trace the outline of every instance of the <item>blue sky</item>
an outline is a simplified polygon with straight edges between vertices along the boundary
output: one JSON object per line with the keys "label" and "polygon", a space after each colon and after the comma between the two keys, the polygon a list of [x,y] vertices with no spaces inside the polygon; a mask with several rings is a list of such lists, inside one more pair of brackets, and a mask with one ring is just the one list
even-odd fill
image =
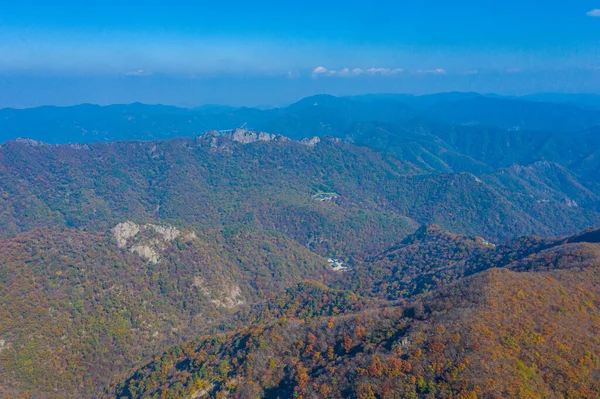
{"label": "blue sky", "polygon": [[[213,100],[237,105],[293,101],[298,96],[328,91],[337,94],[386,91],[431,92],[449,89],[503,92],[507,94],[542,91],[600,92],[600,10],[600,0],[551,1],[507,0],[502,2],[487,0],[409,2],[405,1],[306,1],[293,3],[282,1],[134,1],[0,0],[0,106],[25,106],[51,103],[153,101],[160,102],[162,89],[165,102],[195,105]],[[181,95],[167,95],[165,87]],[[141,93],[132,99],[132,91]]]}

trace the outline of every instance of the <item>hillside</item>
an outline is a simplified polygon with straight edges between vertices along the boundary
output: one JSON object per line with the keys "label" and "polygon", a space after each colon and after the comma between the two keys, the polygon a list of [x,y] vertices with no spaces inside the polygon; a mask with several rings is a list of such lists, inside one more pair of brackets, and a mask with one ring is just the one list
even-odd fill
{"label": "hillside", "polygon": [[0,256],[2,267],[0,271],[0,340],[0,386],[55,397],[91,397],[108,382],[108,378],[159,351],[165,346],[191,337],[240,308],[273,296],[307,278],[322,279],[332,272],[324,259],[285,237],[248,230],[225,236],[213,231],[179,230],[173,226],[127,222],[117,225],[111,232],[91,234],[72,229],[39,229],[0,241]]}
{"label": "hillside", "polygon": [[[583,268],[576,284],[594,283],[598,233],[591,230],[569,238],[540,238],[521,235],[564,236],[600,224],[599,186],[561,163],[542,161],[496,168],[462,154],[424,128],[417,133],[389,128],[389,152],[354,144],[352,137],[316,137],[296,141],[281,135],[238,129],[221,134],[213,131],[197,136],[159,141],[123,141],[83,144],[51,144],[23,138],[0,145],[0,376],[0,397],[95,398],[115,377],[121,382],[108,393],[134,397],[162,392],[173,397],[210,388],[211,395],[226,388],[240,396],[289,397],[308,374],[320,385],[301,386],[308,396],[348,397],[358,388],[368,397],[370,391],[350,382],[361,381],[382,398],[386,386],[362,378],[373,353],[388,360],[393,340],[422,328],[429,331],[421,314],[459,287],[468,294],[451,300],[470,310],[481,288],[500,296],[503,283],[517,287],[531,277],[530,296],[545,295],[546,273],[561,284]],[[456,381],[445,380],[449,365],[433,370],[399,352],[389,359],[397,369],[426,370],[405,379],[398,392],[419,396],[427,391],[459,393]],[[563,289],[575,302],[590,287],[566,284]],[[380,129],[387,124],[362,122],[366,141],[372,128]],[[476,320],[463,319],[460,328],[487,318],[487,313],[475,313]],[[480,168],[477,174],[453,171],[460,165],[462,169]],[[584,378],[577,389],[597,389]],[[497,388],[503,390],[521,382],[511,380]],[[257,386],[245,373],[255,368]],[[427,340],[414,346],[427,354]],[[337,98],[324,98],[322,104],[339,103]],[[142,367],[136,375],[128,374],[132,367]],[[297,342],[299,336],[307,337],[309,344]],[[465,382],[471,389],[480,382]],[[409,342],[422,342],[412,334]],[[232,110],[206,109],[218,113]]]}
{"label": "hillside", "polygon": [[[565,235],[600,223],[600,214],[593,204],[600,200],[595,186],[586,187],[571,173],[569,184],[554,181],[554,195],[548,198],[523,195],[515,188],[527,184],[538,191],[545,190],[514,174],[505,179],[478,177],[467,173],[431,174],[406,161],[335,139],[296,142],[280,136],[238,130],[225,136],[208,133],[197,138],[152,142],[121,142],[87,145],[49,145],[29,140],[13,141],[0,146],[0,177],[4,183],[0,190],[0,208],[2,235],[14,234],[41,226],[70,226],[91,231],[105,231],[126,220],[148,223],[159,220],[175,225],[184,224],[201,229],[234,230],[242,226],[277,231],[324,255],[347,256],[369,256],[390,247],[421,224],[436,224],[452,232],[479,235],[491,240],[506,240],[522,234]],[[334,197],[321,201],[317,198],[320,193],[335,193]],[[555,173],[537,179],[556,180]]]}
{"label": "hillside", "polygon": [[331,285],[341,288],[345,288],[362,294],[390,300],[406,298],[437,288],[465,276],[473,259],[477,259],[478,266],[484,267],[479,258],[497,250],[496,246],[483,240],[479,237],[471,237],[452,234],[442,230],[436,226],[423,226],[413,234],[407,237],[399,244],[353,267]]}
{"label": "hillside", "polygon": [[[550,268],[559,266],[554,260],[556,254],[560,254],[563,260],[568,258],[564,254],[570,243],[590,241],[594,242],[598,239],[590,232],[568,238],[541,238],[533,236],[524,236],[497,245],[480,237],[453,234],[434,226],[423,226],[396,245],[376,256],[355,262],[352,267],[336,279],[329,281],[335,288],[351,290],[362,295],[387,300],[406,300],[443,287],[469,276],[493,268],[522,268],[538,259],[541,264],[553,262]],[[567,259],[574,262],[579,260]]]}
{"label": "hillside", "polygon": [[[414,229],[414,223],[385,204],[385,200],[379,197],[376,187],[381,179],[388,181],[419,172],[416,168],[387,156],[332,140],[324,140],[314,146],[285,139],[245,143],[244,132],[241,137],[216,137],[209,134],[193,139],[181,139],[159,142],[120,142],[85,146],[55,146],[26,142],[10,142],[0,147],[0,173],[3,181],[0,211],[4,235],[26,230],[41,225],[64,225],[94,231],[104,231],[123,221],[150,222],[162,220],[174,225],[183,224],[195,226],[200,229],[217,229],[226,233],[246,225],[261,230],[275,230],[322,252],[371,251],[384,248]],[[312,197],[322,192],[337,192],[338,199],[323,202]]]}
{"label": "hillside", "polygon": [[0,0],[0,399],[600,399],[600,0],[558,1],[256,1]]}
{"label": "hillside", "polygon": [[[246,327],[236,332],[200,338],[170,349],[144,366],[125,376],[107,391],[106,397],[144,398],[149,397],[270,397],[385,398],[390,397],[439,398],[462,397],[496,398],[507,397],[594,397],[600,394],[599,342],[592,338],[599,334],[599,284],[600,248],[596,232],[574,238],[579,244],[557,242],[552,246],[555,257],[553,263],[541,252],[508,268],[487,270],[434,291],[403,306],[363,311],[355,314],[320,318],[307,322],[282,319]],[[533,258],[539,258],[543,267],[525,267]]]}
{"label": "hillside", "polygon": [[200,135],[210,130],[230,130],[243,127],[297,139],[328,136],[340,138],[381,150],[430,171],[484,173],[513,164],[528,164],[543,160],[557,163],[591,179],[598,179],[597,162],[592,161],[599,144],[596,130],[600,124],[600,114],[597,108],[588,106],[589,101],[578,102],[574,95],[570,101],[560,101],[494,96],[486,96],[475,93],[442,93],[424,96],[392,95],[373,95],[349,97],[322,95],[305,98],[290,106],[267,110],[213,106],[207,106],[190,109],[159,105],[129,104],[102,107],[88,104],[71,107],[42,107],[22,110],[0,109],[0,143],[23,137],[54,144],[103,142],[121,140],[159,140]]}

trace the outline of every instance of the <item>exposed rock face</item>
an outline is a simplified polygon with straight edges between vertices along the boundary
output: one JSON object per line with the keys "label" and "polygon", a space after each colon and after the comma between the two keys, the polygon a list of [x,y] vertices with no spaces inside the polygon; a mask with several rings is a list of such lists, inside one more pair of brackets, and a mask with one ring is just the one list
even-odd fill
{"label": "exposed rock face", "polygon": [[209,144],[211,148],[215,149],[218,147],[219,143],[218,143],[221,136],[217,131],[212,130],[207,132],[203,135],[199,136],[196,137],[196,145],[200,145],[201,146],[207,144]]}
{"label": "exposed rock face", "polygon": [[232,284],[224,288],[224,290],[221,299],[214,299],[210,301],[218,306],[228,308],[233,308],[237,306],[243,305],[245,302],[241,299],[242,295],[241,290],[239,286],[235,284]]}
{"label": "exposed rock face", "polygon": [[278,136],[271,134],[263,132],[256,132],[238,128],[231,133],[231,137],[232,141],[241,142],[239,143],[247,144],[259,141],[271,141],[275,140]]}
{"label": "exposed rock face", "polygon": [[321,141],[321,140],[319,137],[315,136],[316,137],[302,139],[300,142],[305,145],[311,147],[313,147]]}
{"label": "exposed rock face", "polygon": [[206,132],[202,137],[207,139],[210,138],[219,138],[220,136],[220,135],[217,131],[213,130]]}
{"label": "exposed rock face", "polygon": [[81,144],[75,143],[77,144],[70,144],[69,147],[73,149],[80,150],[88,150],[91,148],[86,144]]}
{"label": "exposed rock face", "polygon": [[158,263],[159,259],[159,255],[158,254],[154,249],[147,245],[135,245],[129,250],[132,252],[147,260],[149,262],[154,264]]}
{"label": "exposed rock face", "polygon": [[198,390],[192,393],[189,397],[189,399],[197,399],[205,396],[209,394],[214,387],[214,384],[210,383],[206,388]]}
{"label": "exposed rock face", "polygon": [[569,198],[565,198],[564,202],[567,207],[575,208],[579,207],[578,206],[577,202]]}
{"label": "exposed rock face", "polygon": [[[236,142],[243,144],[249,144],[257,142],[283,142],[294,141],[280,134],[274,134],[263,132],[257,132],[241,128],[237,128],[231,131],[221,131],[221,133],[214,131],[207,131],[204,135],[196,137],[196,145],[209,145],[211,149],[222,152],[231,153],[232,150],[231,143]],[[312,147],[322,140],[318,137],[309,138],[297,142],[301,144]]]}
{"label": "exposed rock face", "polygon": [[195,232],[185,232],[183,236],[184,240],[186,241],[190,241],[197,238],[197,234],[196,236]]}
{"label": "exposed rock face", "polygon": [[148,224],[145,228],[150,228],[160,235],[164,241],[172,241],[176,239],[181,233],[179,230],[172,226],[166,225],[160,225]]}
{"label": "exposed rock face", "polygon": [[126,221],[115,226],[112,230],[113,237],[116,239],[117,243],[120,248],[124,248],[127,244],[127,240],[134,237],[139,233],[140,229],[138,225],[130,221]]}
{"label": "exposed rock face", "polygon": [[155,264],[160,261],[159,255],[159,251],[164,249],[165,244],[172,241],[181,236],[183,236],[188,241],[197,237],[194,232],[187,232],[183,233],[175,227],[168,225],[162,225],[148,224],[140,225],[130,221],[126,221],[115,226],[111,231],[120,248],[129,248],[130,251],[138,255],[149,262]]}
{"label": "exposed rock face", "polygon": [[23,137],[15,139],[15,142],[29,145],[32,147],[50,146],[49,144],[39,141],[28,138],[21,138]]}

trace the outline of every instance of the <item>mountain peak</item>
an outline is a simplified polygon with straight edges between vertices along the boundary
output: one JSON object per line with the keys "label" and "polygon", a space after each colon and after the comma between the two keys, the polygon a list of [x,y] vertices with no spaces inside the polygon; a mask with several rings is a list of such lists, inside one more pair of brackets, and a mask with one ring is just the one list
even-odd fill
{"label": "mountain peak", "polygon": [[40,141],[29,138],[21,137],[14,139],[15,144],[16,143],[27,145],[33,147],[46,147],[50,146],[50,144]]}
{"label": "mountain peak", "polygon": [[247,144],[256,142],[261,141],[285,141],[289,140],[288,138],[280,135],[267,133],[263,132],[255,132],[251,130],[247,130],[242,128],[236,128],[231,132],[225,135],[225,137],[229,138],[233,141],[239,142],[243,144]]}

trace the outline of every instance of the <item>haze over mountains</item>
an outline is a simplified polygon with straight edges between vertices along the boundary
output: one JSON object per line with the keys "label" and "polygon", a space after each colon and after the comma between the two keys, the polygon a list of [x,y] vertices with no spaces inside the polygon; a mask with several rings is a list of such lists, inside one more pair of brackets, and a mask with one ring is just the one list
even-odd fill
{"label": "haze over mountains", "polygon": [[542,102],[543,96],[518,98],[479,95],[475,93],[444,93],[424,96],[396,95],[369,95],[354,97],[315,96],[304,99],[287,107],[268,110],[211,106],[188,109],[169,106],[136,104],[105,106],[83,105],[71,107],[44,107],[20,110],[0,109],[0,141],[8,141],[22,136],[49,143],[85,143],[120,140],[151,140],[200,135],[209,130],[231,130],[238,127],[280,134],[295,139],[326,135],[381,149],[426,169],[441,171],[487,172],[516,163],[526,164],[539,160],[553,161],[582,173],[595,175],[599,165],[597,153],[600,120],[594,96],[585,97],[562,95],[548,96],[554,102]]}
{"label": "haze over mountains", "polygon": [[0,396],[43,398],[199,398],[203,397],[266,398],[475,398],[524,397],[583,398],[600,396],[599,254],[600,200],[600,111],[593,96],[509,98],[471,93],[446,93],[432,96],[378,95],[351,97],[315,96],[276,110],[208,106],[192,109],[143,104],[0,110]]}

